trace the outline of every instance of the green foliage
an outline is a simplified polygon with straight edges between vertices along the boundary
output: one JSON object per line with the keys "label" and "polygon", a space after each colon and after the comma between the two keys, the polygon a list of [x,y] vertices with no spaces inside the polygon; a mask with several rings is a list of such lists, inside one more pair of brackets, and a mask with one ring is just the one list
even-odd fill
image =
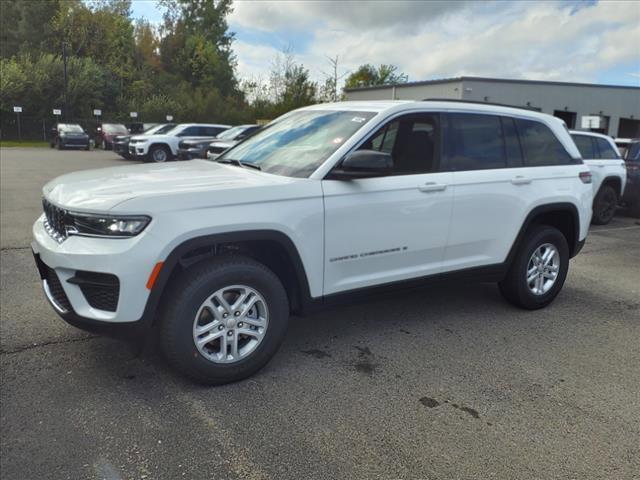
{"label": "green foliage", "polygon": [[232,48],[234,37],[228,28],[227,17],[232,11],[232,0],[159,0],[166,10],[163,26],[156,27],[144,20],[134,21],[131,17],[131,0],[0,0],[1,11],[0,88],[0,110],[3,122],[13,116],[12,107],[20,104],[28,116],[50,119],[52,108],[64,108],[63,43],[67,54],[68,86],[67,90],[68,108],[65,113],[68,119],[90,119],[94,108],[102,108],[104,120],[129,119],[129,111],[137,111],[142,121],[163,121],[168,113],[178,121],[213,121],[230,124],[252,122],[258,119],[273,118],[291,109],[314,103],[320,98],[330,98],[330,86],[320,87],[310,79],[308,70],[294,61],[290,52],[277,57],[268,83],[239,81],[236,74],[236,60]]}
{"label": "green foliage", "polygon": [[353,88],[376,85],[385,85],[403,83],[408,82],[408,76],[402,72],[398,72],[398,66],[382,64],[378,67],[368,64],[364,64],[346,78],[345,88]]}

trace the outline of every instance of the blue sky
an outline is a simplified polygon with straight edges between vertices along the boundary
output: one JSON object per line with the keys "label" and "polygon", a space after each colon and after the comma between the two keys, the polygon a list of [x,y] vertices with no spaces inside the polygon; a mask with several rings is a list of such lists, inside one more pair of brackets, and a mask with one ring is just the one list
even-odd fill
{"label": "blue sky", "polygon": [[[302,1],[235,1],[233,14],[229,18],[230,29],[236,33],[234,48],[238,61],[238,73],[243,78],[266,79],[275,55],[287,48],[310,70],[312,77],[320,80],[329,68],[326,56],[339,57],[339,74],[345,74],[364,63],[397,65],[413,81],[462,75],[586,82],[640,86],[640,1],[562,1],[528,2],[522,1],[478,2],[470,0],[417,2],[413,1]],[[155,23],[162,21],[162,12],[153,0],[133,0],[133,17],[144,17]]]}

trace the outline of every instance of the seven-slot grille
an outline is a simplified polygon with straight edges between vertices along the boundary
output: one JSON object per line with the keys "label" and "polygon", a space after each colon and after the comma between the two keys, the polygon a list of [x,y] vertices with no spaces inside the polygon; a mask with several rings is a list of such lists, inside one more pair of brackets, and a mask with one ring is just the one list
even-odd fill
{"label": "seven-slot grille", "polygon": [[52,238],[59,242],[61,242],[67,238],[66,225],[66,219],[67,213],[65,210],[58,207],[49,202],[45,199],[43,199],[43,207],[46,218],[44,225],[46,230]]}

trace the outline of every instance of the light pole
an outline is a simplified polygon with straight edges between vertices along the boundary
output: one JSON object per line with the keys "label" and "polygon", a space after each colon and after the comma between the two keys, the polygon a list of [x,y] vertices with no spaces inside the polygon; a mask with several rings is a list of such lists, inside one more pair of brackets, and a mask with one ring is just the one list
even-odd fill
{"label": "light pole", "polygon": [[62,45],[63,71],[63,87],[64,109],[64,117],[68,122],[68,110],[69,112],[67,97],[67,85],[68,81],[67,76],[67,59],[66,48],[67,44],[63,40]]}

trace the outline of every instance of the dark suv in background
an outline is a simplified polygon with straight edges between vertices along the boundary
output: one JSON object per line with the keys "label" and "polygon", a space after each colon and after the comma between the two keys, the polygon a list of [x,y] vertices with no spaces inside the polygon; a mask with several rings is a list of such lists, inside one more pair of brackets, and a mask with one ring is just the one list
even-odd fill
{"label": "dark suv in background", "polygon": [[633,139],[628,146],[624,158],[627,171],[627,182],[622,201],[629,209],[631,214],[640,218],[640,139]]}
{"label": "dark suv in background", "polygon": [[50,140],[50,147],[59,149],[60,150],[67,148],[82,148],[89,151],[90,145],[89,136],[79,124],[63,123],[59,123],[51,130],[52,134]]}

